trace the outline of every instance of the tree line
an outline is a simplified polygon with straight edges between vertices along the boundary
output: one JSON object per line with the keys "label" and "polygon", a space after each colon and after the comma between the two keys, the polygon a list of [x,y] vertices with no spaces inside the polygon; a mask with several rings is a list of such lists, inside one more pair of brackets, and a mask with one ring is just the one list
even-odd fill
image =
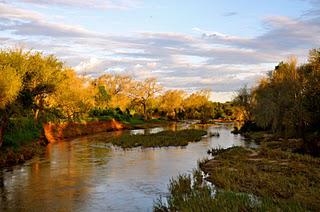
{"label": "tree line", "polygon": [[41,131],[41,124],[45,122],[60,120],[74,121],[94,117],[121,115],[123,117],[139,116],[143,119],[149,119],[153,117],[163,117],[174,120],[183,119],[200,119],[204,121],[211,118],[231,117],[234,111],[231,104],[214,103],[209,100],[210,90],[203,90],[189,94],[182,90],[164,90],[155,78],[149,78],[142,81],[136,80],[130,76],[113,74],[105,74],[95,79],[78,75],[72,68],[66,66],[53,55],[45,55],[39,52],[19,49],[0,50],[0,147],[9,131],[23,124],[25,119],[31,130],[37,129]]}
{"label": "tree line", "polygon": [[269,130],[285,137],[299,137],[305,139],[308,137],[319,137],[320,123],[320,49],[313,49],[309,51],[308,61],[304,64],[298,65],[296,57],[290,57],[287,61],[281,62],[276,66],[274,70],[269,72],[268,75],[261,79],[257,85],[249,90],[247,87],[240,89],[238,95],[234,100],[235,104],[242,108],[242,112],[245,122],[242,130],[249,130],[253,128],[259,128],[265,130]]}

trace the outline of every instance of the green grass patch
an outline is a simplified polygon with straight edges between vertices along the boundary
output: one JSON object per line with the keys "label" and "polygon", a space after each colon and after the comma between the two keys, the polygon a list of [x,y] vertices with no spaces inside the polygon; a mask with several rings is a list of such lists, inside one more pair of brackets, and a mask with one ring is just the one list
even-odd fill
{"label": "green grass patch", "polygon": [[146,122],[144,120],[135,118],[130,118],[130,119],[124,122],[125,123],[131,125],[136,125],[143,124]]}
{"label": "green grass patch", "polygon": [[168,187],[169,193],[164,199],[160,197],[154,204],[154,211],[160,212],[177,211],[183,212],[186,211],[200,212],[223,211],[236,211],[234,212],[243,211],[303,211],[303,207],[296,203],[284,200],[276,202],[269,198],[261,197],[257,197],[249,194],[218,190],[214,190],[211,186],[204,183],[202,175],[200,171],[196,170],[192,175],[180,175],[175,179],[171,180]]}
{"label": "green grass patch", "polygon": [[278,205],[284,202],[301,207],[305,210],[320,211],[320,159],[305,155],[296,154],[278,149],[272,149],[264,147],[257,149],[248,149],[240,147],[234,147],[225,151],[221,151],[211,160],[200,164],[200,168],[209,175],[208,180],[218,187],[231,192],[241,192],[253,194],[260,198],[264,198]]}
{"label": "green grass patch", "polygon": [[200,141],[202,136],[207,134],[207,132],[202,130],[188,129],[189,130],[173,131],[163,131],[155,134],[137,135],[132,135],[126,134],[122,136],[111,140],[112,144],[119,146],[123,148],[130,148],[142,146],[143,147],[156,147],[179,146],[186,146],[190,142]]}
{"label": "green grass patch", "polygon": [[138,118],[134,118],[134,117],[122,122],[125,124],[126,124],[134,129],[143,129],[156,127],[161,126],[168,124],[168,121],[160,119],[154,119],[146,120]]}
{"label": "green grass patch", "polygon": [[0,150],[0,167],[13,165],[25,162],[25,161],[31,159],[35,155],[42,153],[45,149],[45,141],[39,141],[42,129],[41,124],[36,124],[33,118],[28,118],[10,118],[8,126],[5,132],[3,145]]}
{"label": "green grass patch", "polygon": [[4,139],[3,147],[6,148],[11,148],[11,147],[16,149],[21,147],[22,146],[30,143],[39,139],[41,132],[41,125],[34,122],[33,118],[14,118],[10,119],[9,123],[5,132]]}

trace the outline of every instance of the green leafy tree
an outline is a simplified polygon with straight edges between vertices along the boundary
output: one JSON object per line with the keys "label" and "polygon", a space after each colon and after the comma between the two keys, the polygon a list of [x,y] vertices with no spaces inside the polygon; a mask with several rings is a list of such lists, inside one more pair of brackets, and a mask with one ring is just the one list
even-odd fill
{"label": "green leafy tree", "polygon": [[12,115],[19,116],[28,116],[32,113],[36,121],[38,119],[38,114],[44,112],[47,97],[54,92],[55,88],[59,82],[60,76],[63,66],[64,65],[53,56],[45,56],[41,53],[26,51],[19,49],[16,50],[0,51],[0,98],[1,96],[0,105],[0,146],[2,146],[4,134],[8,124],[9,120]]}

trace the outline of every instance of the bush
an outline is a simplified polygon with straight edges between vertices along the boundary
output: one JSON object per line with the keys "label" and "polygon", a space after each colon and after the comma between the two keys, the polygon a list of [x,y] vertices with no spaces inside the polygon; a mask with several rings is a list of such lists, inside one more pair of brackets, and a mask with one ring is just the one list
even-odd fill
{"label": "bush", "polygon": [[41,124],[36,124],[33,118],[29,118],[25,117],[26,118],[14,118],[10,119],[6,132],[4,136],[4,146],[9,147],[19,148],[20,146],[31,142],[39,139],[41,132],[42,128]]}
{"label": "bush", "polygon": [[128,113],[130,111],[123,112],[120,108],[116,108],[115,110],[110,109],[106,109],[94,108],[96,109],[92,109],[89,113],[89,117],[93,118],[95,117],[99,119],[105,120],[105,119],[109,120],[113,118],[114,119],[118,121],[128,121],[130,120],[132,116]]}

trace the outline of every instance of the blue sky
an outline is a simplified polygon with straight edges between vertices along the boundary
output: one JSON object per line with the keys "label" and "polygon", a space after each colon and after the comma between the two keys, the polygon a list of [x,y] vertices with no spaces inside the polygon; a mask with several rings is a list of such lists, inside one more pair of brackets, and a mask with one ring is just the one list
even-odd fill
{"label": "blue sky", "polygon": [[78,73],[95,77],[107,73],[129,74],[138,79],[143,79],[147,77],[157,77],[159,82],[167,89],[184,89],[190,92],[208,88],[212,90],[212,99],[216,101],[225,101],[231,99],[235,91],[245,84],[252,85],[279,62],[294,54],[299,58],[300,62],[305,62],[309,48],[318,48],[320,43],[320,0],[228,0],[224,1],[210,0],[83,0],[0,0],[0,40],[2,48],[13,47],[20,47],[29,48],[55,54],[68,65],[74,67]]}

